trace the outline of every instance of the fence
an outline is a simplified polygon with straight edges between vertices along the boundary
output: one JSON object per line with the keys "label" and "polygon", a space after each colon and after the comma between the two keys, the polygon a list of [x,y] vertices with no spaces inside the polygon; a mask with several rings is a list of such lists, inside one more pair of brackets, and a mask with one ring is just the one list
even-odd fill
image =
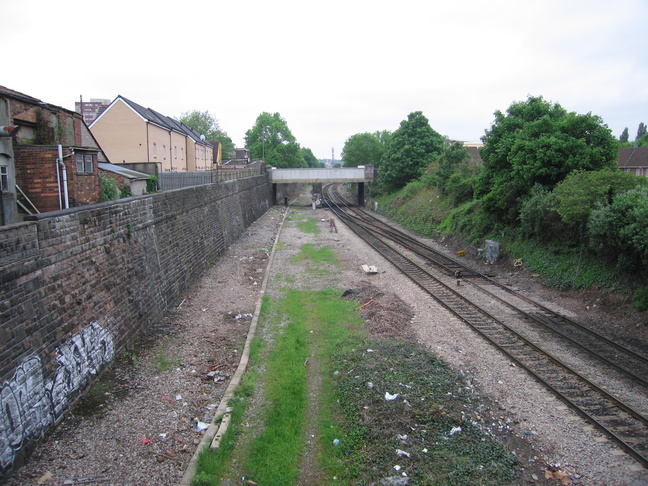
{"label": "fence", "polygon": [[240,179],[257,176],[265,173],[265,166],[261,164],[243,168],[227,168],[217,167],[211,171],[174,173],[160,173],[159,178],[160,191],[165,191],[213,183]]}

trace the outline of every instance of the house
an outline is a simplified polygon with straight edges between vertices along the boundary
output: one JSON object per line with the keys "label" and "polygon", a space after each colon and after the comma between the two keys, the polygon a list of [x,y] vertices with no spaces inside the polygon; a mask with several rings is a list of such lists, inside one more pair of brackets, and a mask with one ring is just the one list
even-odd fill
{"label": "house", "polygon": [[618,166],[620,170],[632,173],[636,175],[648,177],[648,147],[623,147],[619,149]]}
{"label": "house", "polygon": [[223,165],[227,165],[240,167],[245,166],[251,163],[251,156],[249,150],[244,148],[236,148],[233,158],[223,160]]}
{"label": "house", "polygon": [[104,110],[90,126],[90,130],[101,146],[110,160],[116,164],[127,163],[156,162],[160,172],[191,172],[212,170],[214,147],[204,136],[185,124],[129,100],[120,95]]}
{"label": "house", "polygon": [[2,137],[0,161],[2,177],[2,193],[3,199],[2,224],[9,224],[22,220],[21,213],[45,212],[100,202],[100,187],[98,175],[98,162],[108,162],[85,124],[81,114],[42,101],[33,97],[0,85],[0,125],[12,126],[10,136]]}

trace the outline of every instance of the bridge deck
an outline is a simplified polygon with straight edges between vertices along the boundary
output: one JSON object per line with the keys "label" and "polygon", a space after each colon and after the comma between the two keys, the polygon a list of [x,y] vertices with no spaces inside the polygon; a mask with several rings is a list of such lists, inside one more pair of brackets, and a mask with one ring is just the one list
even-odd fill
{"label": "bridge deck", "polygon": [[363,166],[355,168],[305,168],[283,169],[272,168],[269,172],[271,183],[325,183],[340,182],[344,183],[361,182],[368,182],[374,180],[374,175],[373,166]]}

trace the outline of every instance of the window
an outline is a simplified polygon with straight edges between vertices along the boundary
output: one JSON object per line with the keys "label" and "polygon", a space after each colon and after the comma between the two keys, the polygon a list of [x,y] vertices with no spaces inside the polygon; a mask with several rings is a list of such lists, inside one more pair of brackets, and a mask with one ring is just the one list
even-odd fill
{"label": "window", "polygon": [[89,154],[76,154],[76,169],[77,173],[93,173],[94,171],[93,159],[93,155]]}
{"label": "window", "polygon": [[153,157],[156,158],[157,158],[157,147],[156,143],[153,143]]}
{"label": "window", "polygon": [[0,191],[7,191],[9,190],[8,183],[8,167],[6,166],[0,166]]}

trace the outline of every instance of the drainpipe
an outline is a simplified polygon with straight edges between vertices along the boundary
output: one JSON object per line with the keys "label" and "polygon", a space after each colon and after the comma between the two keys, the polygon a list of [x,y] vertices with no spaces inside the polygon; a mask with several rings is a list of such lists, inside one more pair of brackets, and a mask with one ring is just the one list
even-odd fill
{"label": "drainpipe", "polygon": [[59,197],[60,207],[65,209],[69,208],[68,186],[67,183],[67,174],[66,167],[64,161],[62,149],[62,145],[58,144],[57,174],[57,179],[59,176],[59,171],[58,167],[60,166],[62,170],[63,197],[63,204],[61,204],[61,200],[60,185],[59,186]]}

